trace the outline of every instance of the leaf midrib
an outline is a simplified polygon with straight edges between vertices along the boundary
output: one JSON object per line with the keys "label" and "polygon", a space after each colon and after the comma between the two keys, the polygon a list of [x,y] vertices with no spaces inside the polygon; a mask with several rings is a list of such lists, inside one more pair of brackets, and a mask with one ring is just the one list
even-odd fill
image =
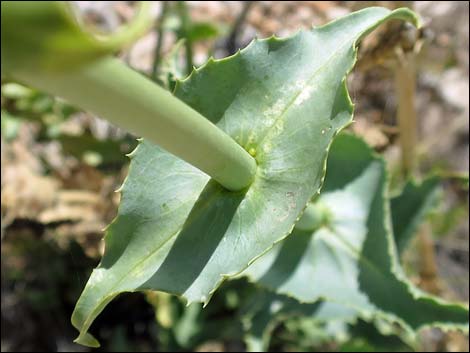
{"label": "leaf midrib", "polygon": [[[329,62],[340,54],[342,50],[346,45],[350,43],[351,39],[349,37],[347,41],[346,39],[341,45],[336,48],[339,48],[323,62],[312,74],[308,79],[306,83],[298,92],[293,95],[293,97],[286,106],[279,116],[270,127],[266,129],[266,133],[262,136],[257,144],[257,148],[263,144],[266,139],[270,134],[270,133],[276,126],[280,121],[282,121],[285,116],[299,96],[300,96],[309,85],[313,79],[317,76],[320,71],[324,69]],[[315,29],[311,31],[308,33],[312,33]]]}

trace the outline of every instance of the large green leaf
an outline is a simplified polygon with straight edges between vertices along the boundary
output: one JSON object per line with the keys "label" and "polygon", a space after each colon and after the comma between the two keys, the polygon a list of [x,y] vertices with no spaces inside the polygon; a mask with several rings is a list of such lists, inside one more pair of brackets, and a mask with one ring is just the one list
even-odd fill
{"label": "large green leaf", "polygon": [[[294,297],[303,302],[313,302],[323,299],[354,308],[362,318],[378,317],[399,323],[410,332],[427,325],[468,329],[468,308],[457,304],[450,304],[419,291],[406,280],[399,263],[391,227],[387,189],[387,179],[384,162],[360,140],[350,135],[339,135],[333,144],[330,152],[324,192],[306,209],[306,215],[299,222],[290,237],[253,263],[244,273],[253,280],[279,293]],[[346,169],[344,159],[349,158]]]}
{"label": "large green leaf", "polygon": [[240,273],[254,260],[288,235],[311,197],[319,191],[324,175],[326,154],[334,135],[351,121],[352,107],[345,85],[345,78],[356,60],[355,44],[361,37],[387,19],[403,19],[417,22],[413,13],[405,9],[391,11],[381,8],[370,8],[352,14],[325,26],[308,31],[302,31],[287,39],[257,40],[236,55],[219,61],[211,60],[176,86],[175,95],[220,127],[256,158],[258,166],[255,179],[250,187],[242,192],[228,192],[200,171],[149,142],[143,141],[133,154],[129,174],[122,188],[122,198],[118,216],[107,230],[105,254],[98,268],[94,270],[77,304],[71,321],[81,332],[76,342],[96,346],[98,342],[86,333],[94,319],[113,298],[121,292],[151,289],[182,295],[189,302],[200,301],[205,303],[224,279]]}

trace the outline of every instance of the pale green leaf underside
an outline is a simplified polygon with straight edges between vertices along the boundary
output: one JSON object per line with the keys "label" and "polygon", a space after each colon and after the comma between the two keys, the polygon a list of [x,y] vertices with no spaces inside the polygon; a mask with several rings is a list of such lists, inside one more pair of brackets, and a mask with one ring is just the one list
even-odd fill
{"label": "pale green leaf underside", "polygon": [[352,107],[345,86],[345,77],[355,62],[355,43],[362,36],[390,17],[417,22],[409,10],[390,11],[382,8],[370,8],[352,14],[323,27],[301,32],[287,39],[257,40],[233,57],[217,61],[211,60],[187,79],[177,84],[175,95],[187,103],[230,135],[248,151],[254,154],[259,167],[253,183],[245,192],[228,192],[198,170],[144,140],[133,154],[128,177],[122,189],[122,199],[117,218],[107,230],[105,254],[99,267],[94,270],[78,302],[72,318],[73,325],[80,330],[79,344],[98,345],[87,332],[92,322],[108,302],[121,292],[151,289],[182,295],[190,302],[199,301],[207,303],[211,295],[224,279],[240,273],[255,259],[289,234],[306,204],[321,186],[328,147],[337,132],[351,121]]}
{"label": "pale green leaf underside", "polygon": [[[457,304],[449,304],[424,293],[412,286],[405,278],[399,264],[390,221],[386,174],[384,162],[373,154],[363,142],[352,136],[343,134],[336,138],[330,151],[324,192],[314,201],[330,211],[329,223],[313,232],[294,229],[293,233],[282,243],[278,244],[252,264],[243,274],[266,287],[304,302],[313,302],[323,299],[353,308],[364,318],[380,317],[398,322],[411,331],[427,325],[438,325],[443,327],[468,328],[468,308]],[[345,158],[348,159],[347,172],[344,172]],[[415,222],[411,219],[408,224]]]}

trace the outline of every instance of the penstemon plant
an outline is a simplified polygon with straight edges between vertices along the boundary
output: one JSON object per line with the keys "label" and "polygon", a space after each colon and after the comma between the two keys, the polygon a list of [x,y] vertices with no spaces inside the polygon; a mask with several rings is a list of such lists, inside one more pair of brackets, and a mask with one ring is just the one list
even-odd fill
{"label": "penstemon plant", "polygon": [[[132,154],[129,174],[120,190],[122,194],[118,215],[106,230],[104,255],[101,262],[91,275],[73,313],[72,323],[80,332],[76,342],[95,347],[100,344],[88,332],[93,321],[110,301],[122,292],[157,290],[181,296],[189,303],[202,302],[206,305],[223,280],[244,276],[279,294],[285,294],[304,303],[313,303],[322,300],[346,307],[364,319],[375,317],[398,323],[411,332],[427,325],[464,329],[468,327],[468,308],[458,304],[450,304],[419,291],[405,279],[399,264],[391,220],[385,165],[364,143],[349,135],[337,135],[352,119],[353,107],[344,81],[356,62],[356,46],[365,35],[387,20],[405,20],[419,26],[417,17],[408,9],[367,8],[320,27],[298,32],[291,37],[256,40],[233,56],[219,60],[211,59],[183,80],[177,81],[173,95],[109,55],[117,48],[146,29],[145,8],[130,27],[112,38],[95,38],[81,29],[62,2],[2,2],[2,74],[66,99],[84,109],[91,111],[144,138]],[[397,230],[400,250],[421,216],[406,214],[408,223]],[[335,139],[332,155],[326,164],[329,147]],[[17,28],[19,20],[26,26]]]}

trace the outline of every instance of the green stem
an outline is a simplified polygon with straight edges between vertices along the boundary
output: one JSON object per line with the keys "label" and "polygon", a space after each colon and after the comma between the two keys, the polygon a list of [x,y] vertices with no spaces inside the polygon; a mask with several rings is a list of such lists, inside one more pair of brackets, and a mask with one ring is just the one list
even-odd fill
{"label": "green stem", "polygon": [[256,169],[256,162],[248,153],[229,136],[201,115],[155,83],[129,68],[117,59],[108,57],[67,72],[47,72],[37,71],[15,72],[16,78],[54,95],[60,96],[74,104],[114,123],[119,126],[160,146],[206,173],[227,189],[237,191],[246,188],[252,182]]}
{"label": "green stem", "polygon": [[325,205],[318,201],[314,202],[316,203],[311,203],[307,206],[298,222],[296,223],[295,228],[302,231],[307,231],[314,232],[319,228],[323,226],[328,226],[331,219],[331,212]]}
{"label": "green stem", "polygon": [[184,38],[185,40],[186,67],[186,73],[189,74],[193,71],[193,57],[192,42],[190,38],[190,28],[191,24],[190,21],[189,12],[185,1],[177,1],[177,7],[181,22],[181,28],[178,39]]}
{"label": "green stem", "polygon": [[168,1],[163,1],[162,6],[162,11],[158,20],[157,28],[156,32],[157,36],[157,41],[155,49],[154,58],[152,69],[152,76],[151,76],[154,81],[158,81],[158,70],[161,59],[161,52],[163,41],[164,30],[163,29],[163,24],[166,16],[168,5]]}

